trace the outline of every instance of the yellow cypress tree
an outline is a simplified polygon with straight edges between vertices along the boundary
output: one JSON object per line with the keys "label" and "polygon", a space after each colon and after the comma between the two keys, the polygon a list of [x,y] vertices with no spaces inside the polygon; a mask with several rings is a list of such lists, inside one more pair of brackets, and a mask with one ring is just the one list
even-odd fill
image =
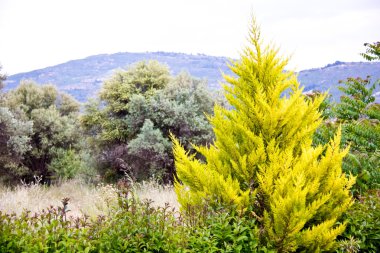
{"label": "yellow cypress tree", "polygon": [[324,97],[319,97],[311,101],[305,99],[295,74],[284,70],[288,60],[278,57],[278,50],[272,46],[263,47],[258,27],[253,20],[248,38],[250,45],[243,50],[240,60],[232,62],[230,68],[236,76],[223,76],[229,84],[224,85],[225,95],[233,109],[229,110],[218,106],[214,107],[214,116],[210,118],[216,138],[214,144],[208,147],[194,147],[206,159],[200,160],[186,152],[177,140],[173,137],[173,148],[178,179],[175,185],[177,196],[183,210],[192,207],[207,205],[213,207],[221,205],[234,207],[238,210],[250,210],[260,224],[263,243],[270,243],[280,252],[304,251],[316,252],[334,249],[336,237],[345,230],[345,224],[338,224],[337,220],[352,202],[349,190],[355,182],[355,177],[346,177],[341,168],[342,160],[348,150],[340,150],[340,131],[328,145],[314,148],[312,144],[312,137],[322,120],[318,109]]}

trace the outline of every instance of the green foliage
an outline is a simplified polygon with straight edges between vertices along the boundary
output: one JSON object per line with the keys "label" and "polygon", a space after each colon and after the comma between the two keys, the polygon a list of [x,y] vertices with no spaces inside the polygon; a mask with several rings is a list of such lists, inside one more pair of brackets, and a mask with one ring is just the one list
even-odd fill
{"label": "green foliage", "polygon": [[365,43],[364,46],[366,47],[366,51],[365,53],[361,53],[361,56],[367,60],[370,61],[376,60],[380,60],[380,42],[375,42],[373,43]]}
{"label": "green foliage", "polygon": [[48,168],[57,179],[60,179],[65,180],[74,178],[77,174],[80,169],[81,165],[82,165],[80,157],[75,151],[71,149],[67,149],[67,150],[59,148],[53,151],[54,157],[48,167]]}
{"label": "green foliage", "polygon": [[[345,232],[341,237],[341,249],[345,252],[377,252],[380,247],[379,227],[380,217],[379,209],[380,201],[378,191],[380,184],[380,105],[375,102],[374,92],[380,80],[371,83],[370,76],[365,79],[359,78],[349,78],[341,83],[345,84],[339,88],[343,93],[340,102],[335,105],[330,105],[329,111],[333,112],[332,114],[318,130],[314,140],[315,145],[326,143],[340,125],[342,129],[342,138],[341,147],[350,147],[350,153],[343,159],[343,170],[348,174],[352,174],[357,177],[356,184],[352,189],[358,199],[355,204],[351,207],[344,217],[348,222],[347,228]],[[372,45],[366,44],[368,46],[366,54],[361,54],[365,59],[370,60],[379,59],[378,42]]]}
{"label": "green foliage", "polygon": [[159,63],[156,61],[150,61],[148,62],[142,61],[133,65],[126,71],[121,71],[114,74],[112,78],[106,81],[100,94],[100,98],[107,103],[108,111],[109,113],[120,114],[126,114],[128,109],[127,105],[132,95],[137,94],[142,94],[148,97],[153,90],[165,88],[170,79],[170,75],[168,67]]}
{"label": "green foliage", "polygon": [[[378,84],[378,82],[371,83],[370,77],[367,77],[367,79],[357,78],[349,78],[344,82],[344,86],[340,86],[339,89],[345,94],[341,97],[341,101],[336,107],[336,116],[340,121],[357,120],[366,116],[368,116],[366,113],[369,108],[368,108],[375,100],[373,93],[375,89]],[[365,86],[369,86],[368,88]]]}
{"label": "green foliage", "polygon": [[239,216],[235,213],[224,209],[213,211],[207,209],[202,213],[195,213],[191,216],[184,217],[167,205],[156,208],[152,207],[152,201],[139,201],[132,193],[132,189],[123,187],[118,190],[119,206],[111,210],[108,215],[91,218],[85,215],[80,217],[70,217],[69,203],[67,198],[62,200],[62,206],[56,207],[51,206],[38,213],[32,214],[26,210],[19,216],[12,214],[0,213],[0,252],[179,252],[243,252],[276,252],[267,247],[259,246],[259,231],[255,219],[251,217]]}
{"label": "green foliage", "polygon": [[188,240],[189,241],[188,248],[190,252],[251,252],[277,252],[265,246],[260,246],[260,232],[258,224],[254,217],[242,216],[237,214],[232,210],[225,210],[221,209],[216,211],[207,210],[199,220],[196,220],[197,224],[197,228],[190,236]]}
{"label": "green foliage", "polygon": [[14,111],[18,111],[20,113],[24,113],[26,117],[30,117],[31,112],[36,109],[47,109],[52,106],[54,106],[58,95],[58,92],[54,86],[50,85],[43,86],[39,86],[31,81],[24,81],[20,83],[17,89],[11,91],[7,93],[6,98],[6,105]]}
{"label": "green foliage", "polygon": [[[171,146],[169,141],[163,137],[162,133],[159,129],[155,129],[153,123],[150,119],[146,119],[140,131],[140,132],[135,139],[131,140],[128,145],[128,152],[131,156],[131,161],[129,164],[135,168],[132,172],[132,175],[139,180],[148,178],[138,178],[138,176],[152,176],[158,178],[162,177],[165,171],[161,171],[166,167],[166,163],[170,163],[169,158],[169,154]],[[136,173],[136,167],[139,169],[144,169],[150,171],[147,173]],[[132,161],[138,162],[141,164],[137,164]]]}
{"label": "green foliage", "polygon": [[81,149],[79,153],[75,154],[75,158],[79,158],[80,162],[80,166],[75,177],[82,181],[86,183],[99,183],[100,180],[98,171],[97,170],[97,161],[94,157],[94,155],[87,144],[85,145],[81,144]]}
{"label": "green foliage", "polygon": [[[78,150],[81,136],[77,119],[79,108],[79,104],[71,97],[63,93],[59,93],[54,86],[50,85],[44,86],[39,86],[32,82],[26,81],[21,83],[17,89],[9,91],[5,96],[3,104],[9,109],[18,121],[23,122],[29,122],[31,130],[23,140],[28,140],[29,149],[22,153],[20,160],[24,168],[22,172],[17,175],[14,180],[22,178],[27,181],[32,179],[34,175],[42,176],[45,182],[57,176],[53,174],[59,169],[54,164],[55,170],[49,170],[49,166],[52,161],[59,156],[58,149],[67,150],[69,149]],[[20,124],[20,132],[23,129]]]}
{"label": "green foliage", "polygon": [[179,247],[186,244],[185,227],[179,226],[172,210],[167,207],[156,209],[150,206],[150,202],[140,202],[133,198],[121,199],[122,205],[108,216],[100,216],[95,219],[90,219],[86,215],[75,218],[69,218],[68,199],[64,199],[62,207],[51,207],[33,215],[26,211],[19,217],[12,215],[0,213],[0,252],[145,252],[183,252]]}
{"label": "green foliage", "polygon": [[24,174],[27,169],[23,163],[23,158],[26,153],[30,151],[31,148],[30,143],[33,123],[30,121],[24,121],[17,119],[9,109],[5,107],[0,107],[0,176],[1,180],[11,181],[14,177],[18,177]]}
{"label": "green foliage", "polygon": [[[0,73],[0,92],[1,90],[4,86],[4,83],[3,83],[6,79],[8,77],[4,74]],[[2,70],[2,66],[0,63],[0,71]],[[1,97],[1,93],[0,95]]]}
{"label": "green foliage", "polygon": [[205,82],[191,77],[188,73],[182,72],[178,76],[174,77],[172,82],[170,82],[166,88],[157,92],[152,98],[149,104],[147,116],[158,125],[166,137],[171,133],[177,136],[187,147],[191,147],[190,143],[198,145],[204,145],[211,142],[213,137],[211,126],[207,120],[206,115],[212,115],[212,109],[217,99],[212,96],[211,92],[207,90]]}
{"label": "green foliage", "polygon": [[161,209],[155,209],[151,207],[149,201],[141,204],[132,204],[131,208],[136,208],[128,212],[122,212],[113,217],[103,229],[98,232],[98,240],[95,245],[96,249],[101,252],[111,252],[116,250],[120,252],[170,252],[181,251],[180,247],[185,238],[181,237],[186,235],[181,233],[184,227],[177,227],[176,221],[173,215],[172,211],[168,210],[168,206]]}
{"label": "green foliage", "polygon": [[341,98],[341,102],[331,106],[328,110],[333,112],[332,114],[318,130],[314,138],[314,145],[326,143],[340,126],[342,130],[342,138],[341,145],[343,148],[350,147],[350,153],[343,159],[343,170],[348,174],[352,174],[357,176],[357,183],[354,187],[354,192],[359,193],[369,189],[378,189],[380,186],[380,122],[380,105],[375,102],[374,91],[379,82],[371,82],[369,76],[367,79],[355,78],[349,78],[343,82],[344,85],[340,87],[344,94]]}
{"label": "green foliage", "polygon": [[360,194],[370,189],[379,189],[380,185],[380,166],[379,168],[380,160],[380,152],[378,151],[371,153],[361,152],[357,152],[349,153],[347,157],[344,160],[343,164],[343,168],[347,173],[351,173],[357,176],[357,183],[353,188],[354,194]]}
{"label": "green foliage", "polygon": [[[342,160],[349,150],[340,150],[340,131],[328,145],[315,147],[311,146],[314,133],[322,121],[319,109],[325,97],[321,95],[313,100],[305,99],[294,74],[283,70],[288,61],[277,57],[277,50],[272,47],[262,47],[258,27],[253,23],[249,38],[252,47],[245,48],[240,60],[232,63],[231,68],[237,77],[225,76],[226,81],[231,85],[225,85],[226,97],[234,109],[230,110],[216,106],[214,110],[215,116],[210,118],[216,137],[215,143],[209,147],[195,146],[196,150],[205,157],[206,162],[201,161],[190,155],[174,138],[174,151],[178,180],[175,185],[178,198],[183,210],[193,207],[208,205],[215,208],[220,205],[235,207],[237,211],[245,212],[250,209],[257,219],[260,232],[260,244],[273,246],[279,252],[305,251],[316,252],[332,250],[336,247],[335,238],[345,230],[345,224],[335,223],[345,210],[351,205],[352,201],[349,190],[356,180],[352,177],[347,178],[341,169]],[[283,95],[287,90],[289,95]]]}
{"label": "green foliage", "polygon": [[347,229],[341,237],[343,239],[355,238],[359,240],[360,252],[377,252],[380,247],[380,191],[372,191],[361,196],[357,202],[351,207],[345,216],[348,222]]}
{"label": "green foliage", "polygon": [[[352,173],[358,176],[357,184],[356,188],[360,191],[368,189],[375,189],[380,187],[380,104],[373,104],[374,100],[373,92],[378,82],[371,84],[370,79],[348,79],[345,85],[342,89],[345,94],[342,98],[340,103],[336,107],[336,115],[338,122],[342,123],[343,135],[343,145],[350,146],[350,155],[344,160],[343,167],[347,173]],[[365,87],[370,84],[370,87]]]}
{"label": "green foliage", "polygon": [[70,114],[79,112],[80,108],[80,104],[71,96],[65,93],[60,93],[56,100],[56,106],[58,109],[61,115],[66,116],[70,115]]}
{"label": "green foliage", "polygon": [[82,118],[82,124],[89,136],[94,150],[98,153],[99,169],[105,179],[114,180],[126,173],[137,180],[149,178],[153,176],[166,182],[172,181],[175,174],[171,149],[171,144],[168,137],[171,132],[179,137],[184,144],[190,147],[190,143],[203,144],[211,142],[213,137],[211,127],[206,118],[205,114],[211,114],[213,105],[216,101],[207,89],[204,81],[193,78],[186,73],[181,73],[175,77],[170,76],[167,67],[153,61],[148,63],[143,62],[138,63],[124,72],[118,72],[109,80],[105,82],[99,101],[93,101],[86,105],[86,111]]}

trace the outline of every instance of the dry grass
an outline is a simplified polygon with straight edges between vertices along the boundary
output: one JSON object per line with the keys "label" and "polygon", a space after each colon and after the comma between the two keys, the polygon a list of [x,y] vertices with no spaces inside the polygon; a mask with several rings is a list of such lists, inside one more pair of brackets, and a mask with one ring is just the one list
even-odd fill
{"label": "dry grass", "polygon": [[134,186],[136,194],[141,200],[148,199],[152,200],[153,202],[153,206],[165,206],[165,203],[169,203],[170,206],[176,208],[176,210],[179,210],[179,205],[177,199],[177,197],[172,186],[166,185],[160,185],[156,182],[154,181],[150,181],[148,182],[144,182],[136,184]]}
{"label": "dry grass", "polygon": [[[25,209],[35,212],[39,212],[50,205],[57,206],[61,206],[61,200],[66,197],[70,198],[69,205],[69,215],[76,216],[84,214],[92,216],[103,214],[107,214],[111,208],[117,206],[117,195],[116,188],[111,185],[104,185],[92,186],[72,179],[72,181],[64,182],[58,185],[49,187],[39,184],[21,185],[13,189],[0,186],[0,211],[8,213],[14,212],[19,215]],[[171,186],[161,186],[154,182],[145,182],[133,185],[133,190],[140,200],[147,199],[154,200],[153,205],[158,206],[164,206],[165,203],[169,203],[169,205],[178,209],[178,205],[175,194]]]}

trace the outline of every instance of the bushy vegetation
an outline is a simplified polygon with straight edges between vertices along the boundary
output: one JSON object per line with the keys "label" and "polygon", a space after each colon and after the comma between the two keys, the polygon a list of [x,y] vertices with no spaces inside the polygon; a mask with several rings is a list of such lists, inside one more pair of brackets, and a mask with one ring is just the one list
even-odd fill
{"label": "bushy vegetation", "polygon": [[116,209],[108,216],[99,216],[95,219],[91,219],[87,216],[68,218],[68,199],[62,199],[62,206],[48,208],[39,213],[32,214],[26,211],[19,216],[0,213],[0,252],[141,252],[148,250],[155,252],[172,252],[182,240],[182,231],[174,228],[179,226],[172,213],[168,208],[156,209],[150,207],[149,202],[141,203],[134,199],[124,198],[120,196],[120,207]]}
{"label": "bushy vegetation", "polygon": [[1,106],[2,149],[1,175],[2,179],[8,181],[21,180],[32,181],[34,176],[42,176],[45,183],[49,182],[58,176],[71,177],[70,172],[64,176],[64,167],[53,169],[55,163],[60,162],[55,159],[62,159],[60,154],[71,149],[78,151],[81,137],[77,118],[79,111],[79,104],[67,94],[58,92],[54,86],[50,85],[41,86],[29,81],[25,81],[20,84],[18,88],[5,94]]}
{"label": "bushy vegetation", "polygon": [[[1,73],[0,74],[0,91],[4,86],[3,82],[7,79],[5,78],[7,78],[5,74]],[[0,72],[2,70],[2,66],[0,63]]]}
{"label": "bushy vegetation", "polygon": [[357,201],[350,209],[344,218],[347,218],[347,227],[345,232],[341,237],[347,240],[351,238],[357,239],[359,244],[360,252],[377,252],[380,248],[380,190],[375,190],[377,191],[372,190],[361,195]]}
{"label": "bushy vegetation", "polygon": [[[344,216],[342,220],[346,219],[348,224],[346,230],[341,237],[344,241],[341,244],[343,250],[349,252],[377,252],[380,247],[380,232],[378,228],[380,220],[379,206],[380,200],[379,190],[380,188],[380,104],[375,102],[374,91],[379,84],[380,80],[372,81],[369,75],[366,79],[350,77],[341,82],[340,88],[343,93],[340,102],[334,104],[325,99],[324,106],[320,108],[325,116],[324,124],[318,130],[314,137],[314,145],[326,143],[335,133],[338,128],[342,128],[342,137],[341,148],[350,148],[350,152],[343,160],[343,169],[346,174],[351,174],[356,176],[356,183],[351,191],[357,200]],[[366,43],[367,49],[363,57],[368,60],[379,60],[379,43],[370,44]]]}
{"label": "bushy vegetation", "polygon": [[30,136],[32,132],[32,126],[33,126],[31,121],[24,121],[17,119],[13,113],[6,107],[0,107],[0,132],[1,130],[0,139],[0,166],[1,176],[3,180],[11,180],[26,173],[27,169],[22,162],[24,156],[27,152],[31,150],[30,141]]}
{"label": "bushy vegetation", "polygon": [[[278,56],[278,49],[272,46],[264,46],[257,25],[253,22],[249,36],[249,46],[244,49],[239,60],[230,63],[233,76],[225,75],[225,100],[206,89],[205,81],[191,76],[185,72],[172,76],[167,66],[155,61],[142,61],[117,72],[105,82],[99,96],[86,104],[81,113],[79,103],[51,85],[39,85],[30,81],[22,81],[18,88],[4,93],[1,89],[6,76],[0,73],[0,181],[18,190],[17,182],[22,182],[25,190],[40,189],[38,184],[29,183],[35,180],[51,188],[64,181],[76,178],[96,184],[104,196],[97,201],[97,193],[92,192],[94,202],[107,205],[101,214],[81,215],[70,211],[70,199],[65,196],[60,206],[33,212],[25,210],[20,214],[0,212],[0,252],[326,252],[377,252],[380,247],[380,167],[380,105],[375,103],[374,92],[380,80],[352,78],[342,81],[340,103],[328,101],[328,94],[303,94],[295,74],[284,70],[288,60]],[[181,211],[167,204],[158,206],[149,200],[142,201],[137,196],[138,188],[134,182],[152,179],[156,182],[174,184]],[[362,56],[369,60],[379,60],[379,43],[366,44],[366,51]],[[102,182],[117,183],[118,189],[109,185],[103,186]]]}
{"label": "bushy vegetation", "polygon": [[343,170],[348,174],[350,173],[357,176],[357,182],[354,188],[355,194],[360,194],[369,189],[379,189],[380,183],[380,104],[374,103],[375,99],[373,93],[376,86],[379,85],[379,81],[372,82],[369,77],[367,79],[355,78],[349,78],[345,81],[341,83],[344,85],[340,87],[344,94],[339,103],[329,105],[324,110],[330,112],[325,122],[318,130],[313,142],[316,144],[326,143],[336,131],[338,128],[342,128],[342,138],[341,147],[350,147],[350,152],[343,161]]}
{"label": "bushy vegetation", "polygon": [[258,231],[254,219],[229,213],[227,210],[209,211],[206,207],[204,213],[194,213],[189,216],[183,216],[168,205],[156,208],[151,206],[151,200],[140,201],[132,195],[128,188],[123,188],[118,191],[119,205],[113,209],[108,215],[102,215],[92,219],[88,216],[69,217],[69,199],[62,199],[62,205],[55,207],[51,206],[38,213],[32,213],[25,211],[20,215],[0,213],[0,252],[7,252],[273,252],[264,247],[258,248]]}
{"label": "bushy vegetation", "polygon": [[181,139],[190,148],[190,143],[199,144],[206,144],[212,142],[212,136],[211,127],[206,118],[206,114],[211,114],[215,100],[211,94],[206,88],[204,81],[193,78],[186,73],[182,73],[174,77],[170,75],[167,67],[155,61],[148,62],[140,62],[132,66],[128,70],[115,73],[113,77],[106,81],[98,100],[86,106],[86,111],[82,118],[82,124],[89,136],[99,163],[99,170],[106,180],[117,179],[127,174],[137,180],[143,180],[153,176],[165,182],[171,182],[175,175],[171,145],[169,138],[169,133],[173,133]]}
{"label": "bushy vegetation", "polygon": [[[250,46],[245,49],[239,61],[234,62],[231,68],[237,77],[224,77],[232,85],[225,86],[226,96],[233,109],[229,110],[215,106],[215,116],[210,119],[216,136],[214,144],[209,147],[198,146],[194,148],[205,157],[206,163],[188,155],[175,138],[174,150],[178,178],[176,190],[183,209],[205,205],[234,207],[242,213],[252,212],[258,221],[257,225],[261,232],[259,237],[260,245],[270,245],[279,252],[288,252],[303,251],[314,252],[334,250],[336,237],[344,231],[346,224],[337,224],[338,220],[353,202],[349,190],[355,182],[355,178],[346,176],[341,169],[342,160],[349,150],[340,150],[340,130],[326,146],[312,147],[313,134],[321,123],[322,119],[318,109],[325,97],[319,96],[310,101],[305,98],[293,73],[284,71],[287,61],[278,57],[275,49],[271,47],[263,47],[258,28],[253,24],[250,36]],[[287,90],[291,91],[288,95],[284,95]]]}
{"label": "bushy vegetation", "polygon": [[378,41],[379,42],[369,43],[364,43],[364,46],[366,46],[366,52],[361,54],[363,57],[365,59],[369,61],[380,60],[380,42]]}

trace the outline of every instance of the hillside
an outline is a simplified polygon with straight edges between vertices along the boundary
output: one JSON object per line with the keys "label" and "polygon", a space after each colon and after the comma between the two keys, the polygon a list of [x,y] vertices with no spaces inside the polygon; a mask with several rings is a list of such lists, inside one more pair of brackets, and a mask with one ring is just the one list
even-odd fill
{"label": "hillside", "polygon": [[[334,63],[326,65],[325,67],[306,70],[300,71],[298,74],[298,80],[300,81],[301,85],[305,86],[305,91],[312,90],[329,91],[332,96],[334,100],[338,100],[340,95],[340,91],[338,90],[339,80],[343,80],[349,77],[358,77],[365,78],[370,75],[373,81],[380,79],[380,62],[342,62],[338,61]],[[377,102],[380,102],[380,87],[377,87],[376,92]]]}
{"label": "hillside", "polygon": [[[221,73],[230,73],[227,64],[229,58],[200,55],[191,55],[179,53],[153,52],[145,53],[126,53],[104,54],[92,56],[82,59],[74,60],[61,64],[25,73],[21,73],[10,76],[6,82],[6,89],[14,89],[22,79],[30,79],[35,81],[40,84],[51,83],[57,85],[59,89],[69,93],[81,102],[85,102],[89,98],[95,96],[101,87],[104,80],[111,76],[114,71],[118,69],[122,69],[135,62],[145,60],[154,59],[166,64],[170,67],[172,74],[176,74],[182,71],[187,71],[192,75],[199,78],[206,79],[210,88],[215,89],[220,88],[220,82],[223,81]],[[339,92],[337,88],[339,80],[349,77],[355,77],[359,76],[364,78],[368,75],[372,76],[374,80],[380,78],[380,62],[353,62],[347,63],[338,61],[321,68],[299,71],[299,79],[302,85],[305,86],[305,91],[314,90],[325,91],[329,89],[334,99],[339,99]],[[378,91],[377,98],[380,100],[380,93]]]}
{"label": "hillside", "polygon": [[6,89],[11,89],[16,87],[22,79],[31,79],[40,84],[52,83],[58,86],[60,90],[66,91],[82,102],[86,101],[90,97],[94,97],[99,90],[104,80],[111,76],[114,71],[118,69],[124,69],[129,65],[138,61],[154,59],[169,66],[173,75],[177,74],[182,71],[187,71],[195,77],[207,79],[210,88],[219,88],[218,82],[221,80],[221,71],[229,71],[227,65],[228,59],[224,57],[214,57],[203,55],[192,55],[177,53],[153,52],[155,53],[126,53],[104,54],[92,56],[82,59],[74,60],[61,64],[25,73],[21,73],[10,76],[6,82]]}

